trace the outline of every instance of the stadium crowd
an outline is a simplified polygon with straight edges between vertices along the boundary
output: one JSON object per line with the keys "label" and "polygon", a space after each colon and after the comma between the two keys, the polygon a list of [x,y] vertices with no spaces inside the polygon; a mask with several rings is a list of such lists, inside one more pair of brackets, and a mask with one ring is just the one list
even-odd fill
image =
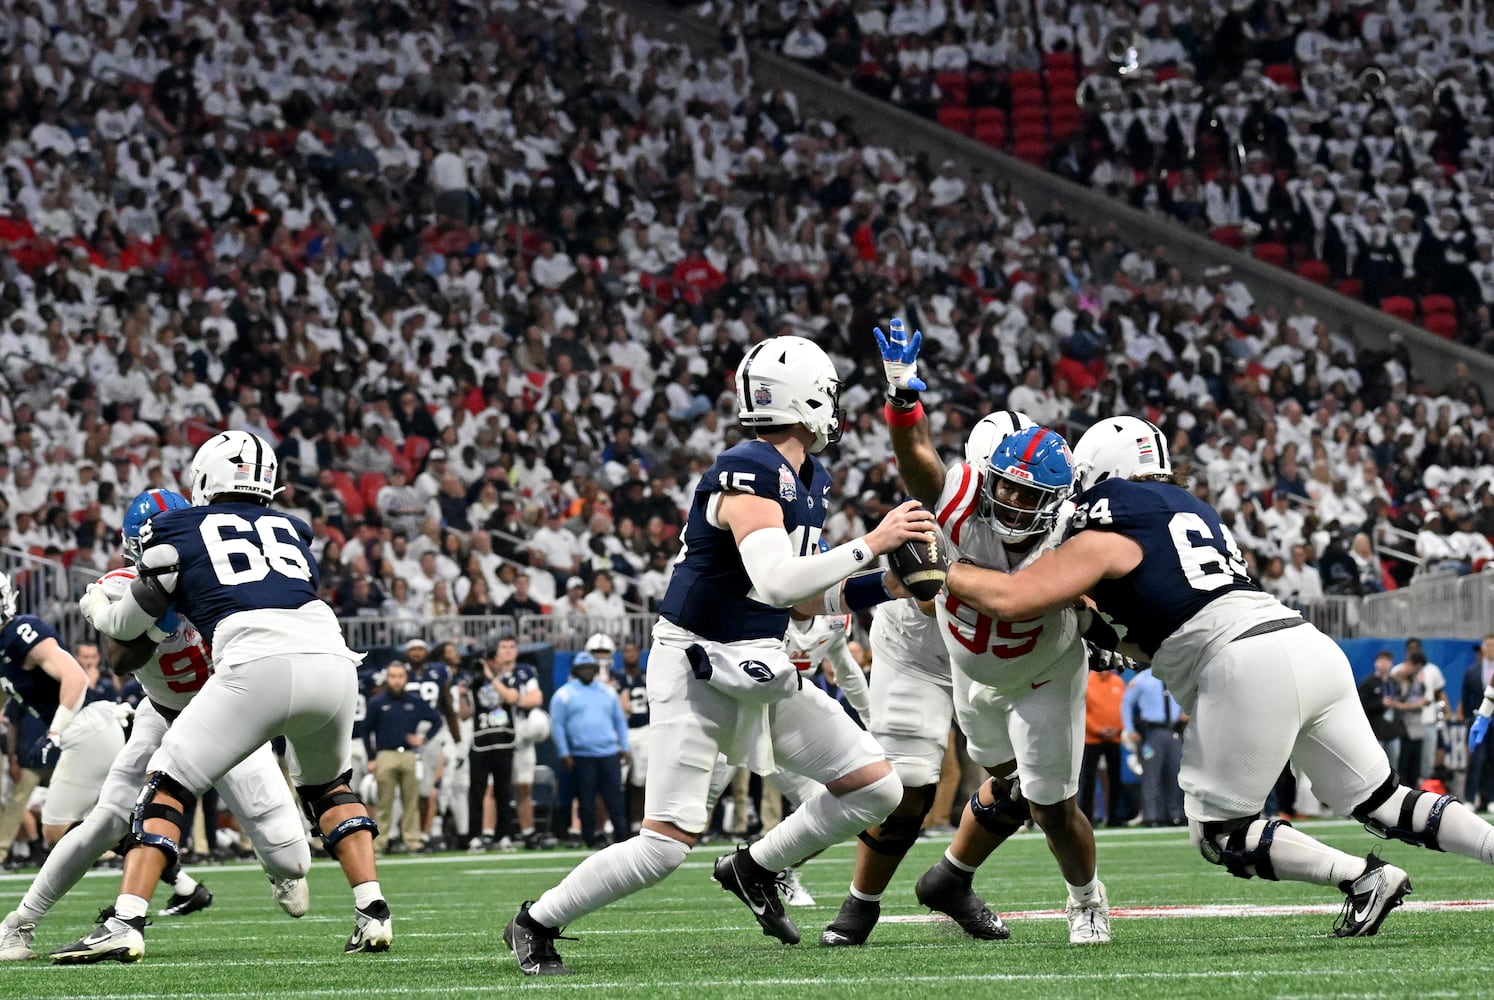
{"label": "stadium crowd", "polygon": [[947,125],[1241,248],[1449,337],[1494,350],[1494,198],[1489,189],[1494,123],[1487,58],[1494,49],[1494,10],[1471,0],[1280,0],[1153,3],[1037,3],[860,2],[705,5],[725,24],[862,89],[933,117]]}
{"label": "stadium crowd", "polygon": [[599,5],[403,6],[274,18],[237,5],[183,3],[94,16],[63,5],[14,7],[7,22],[5,287],[0,295],[0,354],[10,389],[0,401],[2,545],[52,552],[94,568],[110,562],[122,502],[147,484],[177,485],[193,443],[219,425],[254,430],[277,444],[291,485],[280,501],[316,526],[327,591],[344,615],[559,610],[611,613],[658,596],[688,493],[709,455],[736,436],[728,377],[745,346],[771,333],[804,332],[828,347],[848,378],[834,539],[855,532],[900,495],[877,410],[869,327],[897,313],[929,339],[941,447],[955,453],[973,415],[1007,404],[1071,432],[1113,411],[1149,414],[1196,463],[1199,489],[1236,517],[1236,534],[1269,580],[1271,559],[1327,565],[1326,590],[1380,587],[1379,563],[1354,537],[1390,526],[1422,531],[1432,565],[1467,570],[1483,560],[1494,518],[1494,455],[1481,387],[1462,371],[1438,386],[1417,379],[1406,347],[1379,356],[1301,310],[1262,309],[1228,272],[1191,286],[1170,264],[1166,247],[1130,246],[1121,232],[1071,226],[1059,205],[1031,214],[999,182],[861,144],[853,124],[800,116],[792,94],[753,85],[742,46],[702,62]]}

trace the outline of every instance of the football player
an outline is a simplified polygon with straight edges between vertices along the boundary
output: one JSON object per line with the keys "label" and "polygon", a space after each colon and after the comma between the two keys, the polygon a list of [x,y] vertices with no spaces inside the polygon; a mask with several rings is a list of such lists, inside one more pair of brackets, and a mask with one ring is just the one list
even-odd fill
{"label": "football player", "polygon": [[790,945],[800,933],[785,913],[775,880],[781,870],[885,817],[901,798],[901,788],[879,745],[821,690],[801,683],[782,646],[791,611],[838,614],[890,599],[884,574],[855,575],[906,541],[932,542],[934,518],[911,501],[896,508],[868,535],[822,553],[818,546],[832,480],[814,456],[840,434],[839,379],[825,351],[803,337],[783,336],[762,340],[746,354],[735,376],[739,421],[758,436],[722,452],[697,486],[655,632],[647,670],[652,738],[671,752],[651,755],[642,833],[593,855],[536,902],[523,904],[503,935],[525,975],[567,973],[554,943],[563,926],[617,899],[655,884],[679,867],[707,824],[705,809],[718,750],[757,771],[789,770],[827,786],[756,843],[717,860],[713,877],[750,908],[765,933]]}
{"label": "football player", "polygon": [[[424,638],[416,637],[406,641],[405,654],[409,667],[409,685],[429,707],[441,715],[444,725],[419,749],[420,771],[422,850],[429,851],[442,832],[438,825],[438,786],[444,775],[446,761],[451,757],[456,737],[461,733],[460,722],[451,694],[452,668],[442,658],[431,658],[429,645]],[[407,845],[413,851],[416,845]]]}
{"label": "football player", "polygon": [[641,663],[640,651],[635,643],[625,642],[620,670],[614,668],[614,642],[607,634],[599,632],[587,639],[585,650],[593,654],[605,670],[611,668],[610,681],[617,688],[628,725],[629,761],[626,771],[624,792],[627,798],[628,814],[632,834],[639,833],[643,812],[643,795],[649,756],[649,709],[646,690],[647,678]]}
{"label": "football player", "polygon": [[[97,861],[129,832],[130,816],[150,759],[171,721],[209,679],[211,655],[198,632],[180,615],[171,611],[148,630],[149,637],[128,647],[106,637],[104,643],[114,673],[137,680],[147,695],[135,712],[129,740],[114,760],[93,810],[57,843],[18,906],[0,922],[0,961],[36,958],[31,946],[36,925]],[[222,798],[246,830],[266,870],[276,902],[292,917],[302,917],[310,904],[305,876],[311,859],[298,810],[268,744],[233,769],[216,785]],[[111,599],[119,599],[137,577],[141,526],[158,514],[190,506],[179,493],[151,489],[132,500],[124,515],[122,548],[127,567],[109,572],[99,582]],[[213,895],[174,864],[160,878],[174,893],[160,915],[185,915],[208,907]]]}
{"label": "football player", "polygon": [[1452,796],[1401,787],[1359,704],[1350,665],[1337,644],[1255,584],[1235,541],[1215,510],[1178,483],[1162,432],[1141,418],[1102,419],[1085,433],[1073,452],[1079,495],[1066,540],[1048,556],[1011,575],[968,564],[952,567],[947,586],[956,599],[990,616],[1019,620],[1065,608],[1087,593],[1126,641],[1137,646],[1192,719],[1185,733],[1180,777],[1192,838],[1205,859],[1242,878],[1286,879],[1336,887],[1347,896],[1334,932],[1338,936],[1371,936],[1411,889],[1408,873],[1373,855],[1360,859],[1319,842],[1283,820],[1260,818],[1268,793],[1289,760],[1309,777],[1315,792],[1339,814],[1349,813],[1375,835],[1494,862],[1494,829]]}
{"label": "football player", "polygon": [[89,681],[83,668],[61,644],[54,628],[37,616],[19,613],[19,595],[9,576],[0,572],[0,695],[7,696],[34,722],[37,735],[18,754],[22,766],[39,772],[52,771],[42,811],[42,835],[48,844],[57,844],[72,825],[82,820],[94,806],[111,764],[125,742],[114,702],[89,699]]}
{"label": "football player", "polygon": [[350,788],[349,747],[358,688],[356,669],[363,656],[348,649],[332,609],[316,595],[319,581],[308,525],[271,508],[279,462],[265,440],[244,431],[227,431],[210,438],[197,451],[190,470],[193,506],[143,524],[137,578],[119,601],[111,602],[102,588],[92,585],[79,604],[86,618],[104,634],[123,641],[139,637],[172,608],[187,616],[212,649],[213,674],[175,720],[147,764],[147,776],[132,815],[132,833],[115,914],[86,937],[52,954],[62,962],[136,961],[144,954],[144,917],[157,877],[177,856],[184,825],[199,795],[274,736],[287,736],[292,771],[306,814],[354,888],[355,926],[345,952],[385,951],[392,942],[392,919],[377,878],[372,844],[376,826],[361,798]]}
{"label": "football player", "polygon": [[[949,851],[916,884],[915,893],[923,904],[952,916],[971,936],[1002,940],[1010,933],[972,890],[973,872],[995,848],[1031,818],[1043,831],[1067,886],[1066,910],[1071,944],[1107,943],[1110,937],[1107,895],[1097,875],[1093,829],[1077,804],[1078,772],[1082,757],[1087,657],[1076,609],[1068,606],[1018,620],[992,618],[946,594],[936,604],[938,623],[950,662],[955,713],[973,759],[992,775],[971,798]],[[1062,438],[1012,411],[982,421],[973,460],[946,469],[935,448],[918,394],[925,385],[916,372],[920,333],[909,335],[896,319],[886,337],[876,330],[889,386],[886,414],[900,473],[911,494],[934,507],[952,560],[1006,572],[1038,561],[1058,540],[1054,530],[1073,483],[1069,452]]]}

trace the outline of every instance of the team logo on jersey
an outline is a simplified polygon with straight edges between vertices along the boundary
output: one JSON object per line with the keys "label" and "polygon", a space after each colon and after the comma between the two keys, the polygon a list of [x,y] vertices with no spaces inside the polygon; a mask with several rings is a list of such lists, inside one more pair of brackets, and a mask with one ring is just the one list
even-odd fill
{"label": "team logo on jersey", "polygon": [[768,384],[764,383],[759,385],[753,392],[753,397],[755,405],[760,406],[770,406],[773,401],[772,389]]}
{"label": "team logo on jersey", "polygon": [[781,499],[785,502],[792,502],[796,500],[797,494],[794,474],[786,467],[780,467],[779,474],[779,491]]}
{"label": "team logo on jersey", "polygon": [[753,660],[749,660],[739,663],[740,668],[747,676],[758,683],[766,683],[772,681],[775,675],[769,666],[761,661]]}

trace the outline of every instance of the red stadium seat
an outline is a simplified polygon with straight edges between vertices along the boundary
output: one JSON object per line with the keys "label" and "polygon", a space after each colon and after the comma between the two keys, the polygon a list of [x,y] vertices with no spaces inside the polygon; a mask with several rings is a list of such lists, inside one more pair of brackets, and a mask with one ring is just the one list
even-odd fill
{"label": "red stadium seat", "polygon": [[1071,73],[1076,72],[1076,58],[1074,52],[1057,52],[1047,53],[1042,56],[1042,63],[1044,70],[1050,73],[1056,70],[1067,70]]}
{"label": "red stadium seat", "polygon": [[1006,111],[998,107],[987,106],[975,109],[974,114],[975,124],[978,126],[992,122],[999,122],[1004,129],[1007,122],[1007,116]]}
{"label": "red stadium seat", "polygon": [[1013,109],[1012,122],[1014,129],[1020,128],[1023,124],[1030,124],[1035,123],[1046,128],[1047,120],[1047,110],[1041,105],[1023,105]]}
{"label": "red stadium seat", "polygon": [[1018,70],[1010,73],[1008,77],[1008,84],[1013,92],[1024,89],[1032,89],[1041,90],[1041,77],[1037,71],[1025,70]]}
{"label": "red stadium seat", "polygon": [[1284,244],[1273,242],[1266,242],[1255,245],[1251,251],[1256,258],[1271,265],[1283,268],[1287,266],[1288,256],[1287,248]]}
{"label": "red stadium seat", "polygon": [[1019,145],[1025,142],[1035,142],[1047,146],[1047,126],[1041,122],[1033,122],[1029,121],[1016,124],[1012,131],[1014,141]]}
{"label": "red stadium seat", "polygon": [[1442,314],[1449,314],[1456,315],[1456,304],[1452,298],[1445,295],[1436,294],[1424,296],[1420,300],[1420,307],[1423,315]]}
{"label": "red stadium seat", "polygon": [[967,100],[969,83],[966,74],[960,71],[942,71],[935,74],[935,82],[941,92],[953,103],[963,106]]}
{"label": "red stadium seat", "polygon": [[1305,279],[1321,285],[1328,285],[1331,274],[1326,264],[1318,260],[1311,259],[1302,261],[1295,269],[1296,273]]}
{"label": "red stadium seat", "polygon": [[939,124],[946,128],[964,135],[971,134],[974,116],[968,108],[945,105],[939,108],[936,115]]}
{"label": "red stadium seat", "polygon": [[413,434],[406,437],[403,448],[403,457],[413,467],[417,467],[422,463],[432,447],[430,440],[422,436]]}
{"label": "red stadium seat", "polygon": [[1453,313],[1434,313],[1423,317],[1422,326],[1429,331],[1450,340],[1457,338],[1459,326],[1457,318]]}
{"label": "red stadium seat", "polygon": [[1341,294],[1354,299],[1362,299],[1363,295],[1363,288],[1362,283],[1359,279],[1351,278],[1345,278],[1334,283],[1334,288]]}
{"label": "red stadium seat", "polygon": [[387,484],[387,479],[382,473],[371,471],[365,471],[359,474],[357,482],[359,492],[368,508],[377,508],[377,492]]}
{"label": "red stadium seat", "polygon": [[1239,226],[1224,226],[1213,229],[1209,234],[1211,240],[1234,249],[1243,249],[1245,244],[1244,236]]}
{"label": "red stadium seat", "polygon": [[1005,149],[1007,137],[1005,126],[999,122],[991,122],[983,124],[977,124],[974,131],[974,138],[984,144],[996,149]]}
{"label": "red stadium seat", "polygon": [[1381,311],[1400,319],[1409,322],[1413,320],[1416,312],[1416,307],[1413,300],[1404,296],[1389,296],[1381,300],[1380,307]]}
{"label": "red stadium seat", "polygon": [[1287,62],[1266,65],[1263,70],[1264,75],[1288,91],[1294,93],[1300,89],[1296,70],[1292,63]]}
{"label": "red stadium seat", "polygon": [[340,470],[331,470],[334,487],[343,501],[349,516],[353,518],[362,518],[367,507],[364,499],[357,486],[349,474]]}
{"label": "red stadium seat", "polygon": [[1042,89],[1034,87],[1020,90],[1014,90],[1011,95],[1011,105],[1014,112],[1025,106],[1046,107],[1046,98]]}
{"label": "red stadium seat", "polygon": [[1034,140],[1028,140],[1024,142],[1018,142],[1014,149],[1014,155],[1025,162],[1041,166],[1047,155],[1048,146],[1046,142]]}

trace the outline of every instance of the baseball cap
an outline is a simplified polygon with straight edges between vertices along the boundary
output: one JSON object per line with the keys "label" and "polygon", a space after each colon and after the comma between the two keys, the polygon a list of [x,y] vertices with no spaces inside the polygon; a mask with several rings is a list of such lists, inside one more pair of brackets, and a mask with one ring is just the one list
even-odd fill
{"label": "baseball cap", "polygon": [[417,636],[410,639],[405,643],[404,649],[407,651],[416,647],[429,649],[429,644],[425,639]]}
{"label": "baseball cap", "polygon": [[574,654],[571,663],[572,668],[589,665],[594,666],[598,665],[595,656],[588,652],[582,651]]}
{"label": "baseball cap", "polygon": [[566,582],[566,590],[578,587],[585,589],[585,583],[579,576],[571,576]]}

